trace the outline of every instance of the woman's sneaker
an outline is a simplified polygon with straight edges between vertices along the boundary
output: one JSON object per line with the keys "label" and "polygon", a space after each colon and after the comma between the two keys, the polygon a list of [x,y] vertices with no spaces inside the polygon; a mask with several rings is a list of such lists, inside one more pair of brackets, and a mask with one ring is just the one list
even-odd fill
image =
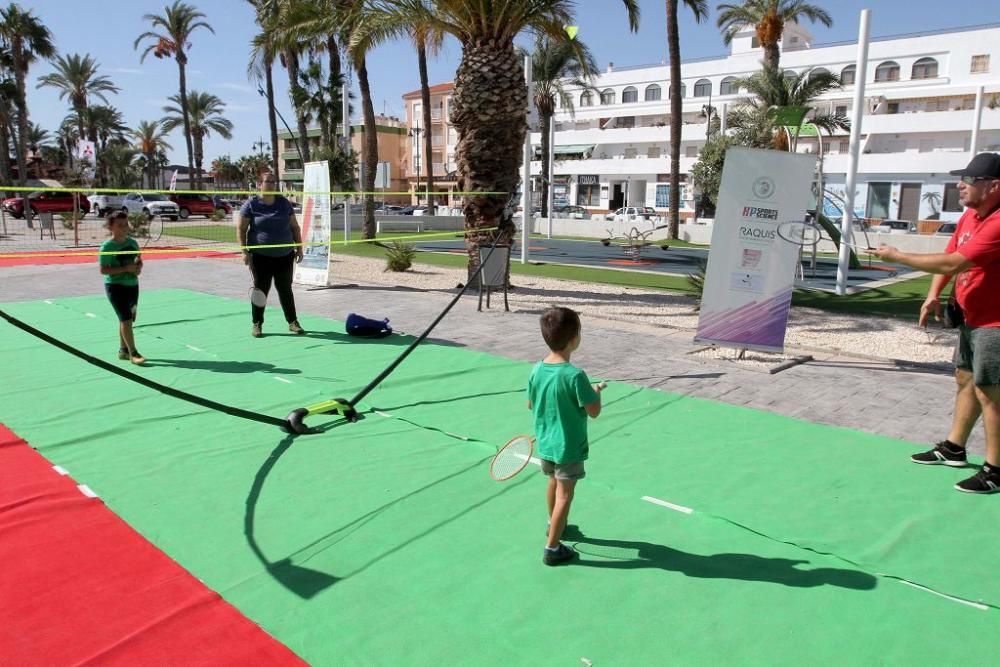
{"label": "woman's sneaker", "polygon": [[546,547],[544,550],[543,563],[548,566],[555,566],[569,561],[576,557],[576,551],[560,542],[558,546],[552,549]]}
{"label": "woman's sneaker", "polygon": [[293,333],[298,335],[305,334],[305,330],[301,327],[297,320],[289,323],[289,331]]}
{"label": "woman's sneaker", "polygon": [[965,448],[953,446],[949,441],[945,440],[935,444],[933,449],[928,451],[912,455],[910,460],[915,463],[927,465],[944,465],[952,467],[966,467],[968,463]]}
{"label": "woman's sneaker", "polygon": [[984,463],[978,472],[973,476],[954,485],[956,489],[967,493],[988,494],[1000,492],[1000,468]]}

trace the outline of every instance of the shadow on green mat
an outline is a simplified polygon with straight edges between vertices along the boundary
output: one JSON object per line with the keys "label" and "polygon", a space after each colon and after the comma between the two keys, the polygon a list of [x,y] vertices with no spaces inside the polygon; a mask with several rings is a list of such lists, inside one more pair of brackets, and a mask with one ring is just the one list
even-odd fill
{"label": "shadow on green mat", "polygon": [[144,366],[151,367],[172,367],[223,373],[240,374],[261,372],[270,373],[276,373],[288,375],[302,373],[299,369],[279,367],[267,362],[251,361],[223,361],[176,359],[164,359],[148,358]]}
{"label": "shadow on green mat", "polygon": [[799,565],[806,564],[810,561],[778,558],[769,558],[743,553],[724,553],[708,555],[693,554],[662,545],[639,541],[603,539],[586,536],[574,526],[567,526],[562,539],[571,543],[582,556],[593,556],[601,560],[581,559],[575,563],[580,566],[623,570],[649,568],[677,572],[693,578],[731,579],[779,584],[785,586],[803,588],[827,585],[856,590],[873,590],[877,584],[877,578],[862,571],[832,568],[799,569]]}

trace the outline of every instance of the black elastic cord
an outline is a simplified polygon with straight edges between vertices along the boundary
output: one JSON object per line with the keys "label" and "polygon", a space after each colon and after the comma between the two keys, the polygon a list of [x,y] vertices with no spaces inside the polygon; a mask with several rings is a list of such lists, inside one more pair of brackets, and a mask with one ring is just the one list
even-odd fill
{"label": "black elastic cord", "polygon": [[467,281],[461,290],[418,338],[413,341],[399,356],[353,398],[350,401],[350,405],[354,406],[376,387],[425,339],[465,293],[469,287],[480,275],[486,263],[496,248],[503,234],[498,231],[496,237],[485,258],[481,260],[477,269]]}
{"label": "black elastic cord", "polygon": [[79,350],[35,328],[0,310],[0,316],[14,326],[97,367],[170,396],[237,417],[274,426],[284,427],[288,424],[285,420],[223,404],[169,387],[111,364]]}

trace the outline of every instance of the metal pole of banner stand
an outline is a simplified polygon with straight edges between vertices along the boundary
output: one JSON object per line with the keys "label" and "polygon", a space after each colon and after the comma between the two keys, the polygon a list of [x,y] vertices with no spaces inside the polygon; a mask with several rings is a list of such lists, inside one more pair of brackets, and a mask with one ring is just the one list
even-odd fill
{"label": "metal pole of banner stand", "polygon": [[555,131],[554,122],[550,121],[549,138],[548,137],[549,157],[548,170],[547,177],[548,181],[546,209],[548,215],[547,226],[547,238],[552,239],[554,196],[554,135]]}
{"label": "metal pole of banner stand", "polygon": [[[346,151],[350,149],[350,129],[348,88],[346,84],[342,84],[342,108],[343,127],[342,131],[344,140],[342,149]],[[344,241],[346,245],[350,239],[350,207],[348,198],[345,194],[344,201]]]}
{"label": "metal pole of banner stand", "polygon": [[525,56],[524,61],[525,80],[528,96],[528,111],[527,115],[528,125],[523,148],[522,191],[522,231],[521,260],[522,264],[528,263],[529,253],[529,226],[532,220],[530,208],[531,152],[531,128],[533,102],[532,95],[532,65],[530,56]]}
{"label": "metal pole of banner stand", "polygon": [[852,237],[858,166],[860,155],[860,140],[868,57],[870,18],[871,13],[868,8],[861,11],[855,79],[855,92],[853,101],[848,168],[846,183],[846,204],[842,220],[841,241],[839,251],[836,292],[839,297],[847,294],[847,279],[850,248],[846,243],[850,242]]}

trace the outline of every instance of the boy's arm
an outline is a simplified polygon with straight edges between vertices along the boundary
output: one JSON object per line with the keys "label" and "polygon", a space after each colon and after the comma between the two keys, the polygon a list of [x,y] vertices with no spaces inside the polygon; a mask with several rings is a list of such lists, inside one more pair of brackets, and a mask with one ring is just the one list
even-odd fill
{"label": "boy's arm", "polygon": [[597,398],[596,400],[584,406],[585,410],[590,417],[595,419],[600,415],[602,407],[601,396],[601,392],[606,386],[604,382],[593,385],[593,389],[596,394]]}

